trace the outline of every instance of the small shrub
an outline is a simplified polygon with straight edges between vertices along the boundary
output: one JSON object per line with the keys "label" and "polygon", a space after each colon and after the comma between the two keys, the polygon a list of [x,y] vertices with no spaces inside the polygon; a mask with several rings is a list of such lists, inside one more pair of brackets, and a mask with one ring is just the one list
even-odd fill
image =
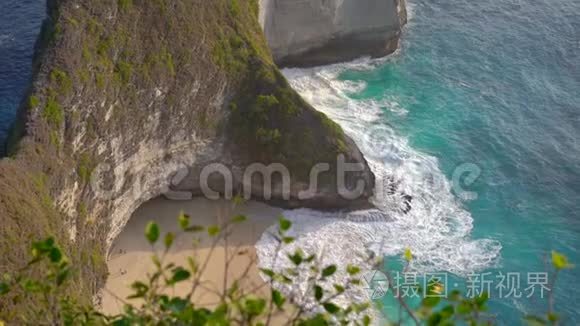
{"label": "small shrub", "polygon": [[277,98],[273,95],[259,95],[256,100],[255,106],[254,107],[254,111],[258,113],[265,113],[279,105],[279,102]]}
{"label": "small shrub", "polygon": [[279,130],[277,129],[272,129],[258,128],[256,132],[256,139],[261,143],[265,145],[275,145],[279,144],[281,138],[281,134]]}
{"label": "small shrub", "polygon": [[67,73],[61,70],[57,69],[53,69],[50,75],[51,82],[54,83],[60,94],[67,94],[72,88],[72,82]]}
{"label": "small shrub", "polygon": [[238,1],[239,0],[231,0],[229,7],[231,13],[233,17],[236,17],[240,15],[240,5]]}
{"label": "small shrub", "polygon": [[54,96],[50,96],[43,112],[43,116],[48,123],[54,126],[59,126],[62,124],[64,117],[63,111],[59,104],[56,100]]}
{"label": "small shrub", "polygon": [[131,78],[132,72],[132,66],[130,63],[123,61],[119,61],[116,66],[115,71],[120,81],[124,84],[128,84]]}
{"label": "small shrub", "polygon": [[80,69],[78,72],[78,76],[80,80],[83,84],[87,84],[90,80],[90,72],[86,69]]}
{"label": "small shrub", "polygon": [[82,50],[82,54],[83,60],[84,60],[90,63],[92,60],[92,54],[90,49],[87,43],[85,41],[83,44]]}
{"label": "small shrub", "polygon": [[34,108],[38,106],[39,104],[39,100],[37,96],[32,95],[32,96],[29,97],[29,106],[30,108]]}
{"label": "small shrub", "polygon": [[133,4],[133,1],[131,0],[118,0],[118,6],[121,11],[127,11],[132,8]]}
{"label": "small shrub", "polygon": [[105,77],[103,73],[97,72],[95,75],[95,82],[98,89],[104,89],[105,87]]}
{"label": "small shrub", "polygon": [[89,155],[85,153],[83,154],[82,154],[80,158],[77,172],[78,172],[79,177],[83,183],[87,184],[90,180],[92,173],[93,169],[93,164]]}
{"label": "small shrub", "polygon": [[[239,286],[247,275],[243,275],[230,283],[226,278],[225,284],[233,284],[217,294],[220,298],[213,308],[206,308],[192,302],[206,265],[194,255],[188,258],[186,267],[164,261],[166,254],[172,249],[176,236],[198,238],[203,231],[212,239],[212,250],[232,232],[235,225],[248,219],[242,215],[231,217],[224,223],[207,227],[191,225],[191,217],[182,213],[177,219],[180,231],[164,233],[156,222],[149,222],[145,229],[145,237],[154,250],[152,257],[154,270],[146,279],[134,281],[131,285],[132,293],[127,299],[138,299],[142,303],[126,302],[123,312],[112,317],[98,312],[94,307],[80,304],[67,296],[75,269],[53,236],[33,243],[30,261],[13,275],[6,273],[0,281],[0,296],[17,300],[19,293],[25,294],[35,304],[27,306],[22,316],[16,315],[15,324],[69,325],[273,325],[273,316],[284,316],[288,325],[370,325],[372,321],[368,311],[373,302],[352,303],[341,306],[335,302],[348,291],[362,286],[363,271],[359,266],[348,264],[343,269],[335,265],[324,265],[316,254],[308,254],[298,248],[286,256],[290,267],[277,270],[278,266],[259,269],[270,288],[270,294],[265,296],[246,291]],[[388,292],[396,299],[399,313],[380,321],[390,325],[495,325],[495,316],[488,311],[489,294],[485,292],[473,298],[467,298],[457,289],[446,295],[441,295],[445,285],[437,279],[421,284],[417,280],[405,285],[414,287],[421,298],[420,302],[407,302],[403,291]],[[551,284],[548,300],[548,312],[543,315],[527,315],[522,318],[529,325],[558,325],[562,317],[553,310],[554,297],[553,284]],[[280,257],[279,252],[296,241],[290,234],[292,222],[280,216],[277,230],[269,234],[276,243],[276,257]],[[293,284],[300,273],[307,273],[308,281],[306,289],[296,293],[284,294],[275,286]],[[552,252],[552,271],[555,280],[557,273],[573,267],[562,253]],[[103,265],[105,259],[99,250],[82,250],[80,260],[84,264]],[[409,273],[413,255],[410,249],[405,249],[403,273]],[[324,284],[330,277],[340,272],[346,276],[342,284]],[[184,284],[190,291],[182,296],[174,294],[176,284]],[[376,269],[385,264],[381,259],[368,258],[365,262]],[[384,270],[388,283],[393,284],[393,276],[389,270]],[[242,253],[235,251],[225,258],[229,259]],[[37,272],[30,272],[36,266]]]}
{"label": "small shrub", "polygon": [[54,130],[51,130],[49,134],[49,140],[52,145],[58,149],[60,146],[60,138],[58,132]]}
{"label": "small shrub", "polygon": [[112,46],[112,39],[108,37],[102,37],[97,44],[97,53],[101,56],[107,56],[109,51]]}
{"label": "small shrub", "polygon": [[169,72],[171,76],[175,76],[175,67],[172,54],[165,48],[164,48],[161,53],[160,59],[164,62],[166,68]]}

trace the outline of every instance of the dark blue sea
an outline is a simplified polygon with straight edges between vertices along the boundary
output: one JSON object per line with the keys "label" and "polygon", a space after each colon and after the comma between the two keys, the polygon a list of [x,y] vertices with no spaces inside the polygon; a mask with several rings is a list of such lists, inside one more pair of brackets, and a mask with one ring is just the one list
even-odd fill
{"label": "dark blue sea", "polygon": [[34,50],[34,45],[39,33],[42,22],[45,16],[46,2],[41,0],[0,0],[0,142],[3,142],[15,117],[18,107],[26,90],[30,83],[32,59]]}

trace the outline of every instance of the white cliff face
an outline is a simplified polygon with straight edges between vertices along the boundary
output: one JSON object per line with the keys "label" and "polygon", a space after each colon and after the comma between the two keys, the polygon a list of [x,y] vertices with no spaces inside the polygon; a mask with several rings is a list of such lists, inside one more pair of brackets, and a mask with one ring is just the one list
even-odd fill
{"label": "white cliff face", "polygon": [[406,23],[406,14],[404,2],[400,0],[260,0],[260,21],[276,62],[283,66],[306,66],[331,63],[353,59],[360,56],[370,55],[374,57],[383,56],[396,50],[402,25]]}

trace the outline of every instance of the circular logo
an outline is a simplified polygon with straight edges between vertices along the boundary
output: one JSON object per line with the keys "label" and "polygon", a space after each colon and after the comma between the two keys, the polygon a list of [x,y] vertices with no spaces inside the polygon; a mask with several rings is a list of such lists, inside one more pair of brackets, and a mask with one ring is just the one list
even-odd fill
{"label": "circular logo", "polygon": [[371,300],[377,300],[385,296],[388,291],[389,287],[389,282],[387,276],[383,272],[375,270],[371,270],[363,275],[363,280],[366,286],[365,289],[368,295]]}

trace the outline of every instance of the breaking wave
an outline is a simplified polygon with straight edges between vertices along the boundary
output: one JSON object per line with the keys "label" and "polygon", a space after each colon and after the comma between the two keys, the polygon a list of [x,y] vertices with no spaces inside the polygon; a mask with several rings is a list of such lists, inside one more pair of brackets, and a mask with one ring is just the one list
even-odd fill
{"label": "breaking wave", "polygon": [[[283,215],[293,222],[292,234],[296,237],[296,242],[281,253],[276,265],[286,261],[285,254],[299,247],[308,253],[323,254],[323,265],[334,263],[341,267],[351,263],[362,263],[369,251],[380,256],[400,256],[406,247],[411,248],[414,258],[411,267],[418,272],[445,271],[459,275],[464,275],[490,267],[498,262],[501,245],[498,241],[487,239],[471,239],[472,218],[452,192],[450,183],[440,169],[436,158],[417,151],[410,147],[406,138],[396,133],[383,116],[383,110],[402,115],[406,114],[405,108],[400,106],[396,98],[387,98],[382,100],[352,99],[367,86],[364,81],[341,81],[338,76],[345,70],[362,69],[373,69],[384,60],[365,59],[349,63],[308,69],[286,69],[284,73],[294,89],[318,110],[323,112],[342,126],[346,133],[357,143],[367,159],[378,180],[377,196],[373,199],[376,209],[345,213],[328,213],[306,209],[288,210]],[[275,259],[276,244],[267,230],[256,245],[261,267],[271,268]],[[352,300],[363,293],[351,293]],[[346,275],[337,274],[335,282]],[[298,288],[304,288],[306,284],[298,284]],[[274,231],[277,226],[272,226],[270,231]],[[410,203],[410,210],[404,208]]]}

